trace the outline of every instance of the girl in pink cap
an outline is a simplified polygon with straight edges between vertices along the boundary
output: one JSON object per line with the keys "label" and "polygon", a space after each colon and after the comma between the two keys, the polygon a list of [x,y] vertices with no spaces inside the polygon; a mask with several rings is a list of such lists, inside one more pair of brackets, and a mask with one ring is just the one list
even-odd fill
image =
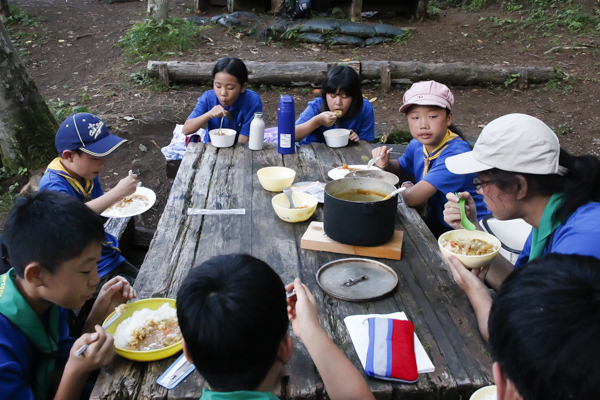
{"label": "girl in pink cap", "polygon": [[469,192],[475,201],[478,219],[489,213],[483,202],[483,197],[477,193],[472,181],[476,174],[462,175],[450,173],[445,164],[445,158],[470,151],[470,146],[461,138],[461,132],[452,124],[453,114],[454,96],[446,85],[433,81],[423,81],[414,84],[404,95],[400,112],[406,114],[412,139],[403,156],[396,160],[390,160],[390,149],[384,146],[373,149],[373,158],[382,157],[376,164],[382,169],[400,175],[414,176],[415,184],[409,181],[401,185],[408,188],[402,193],[405,203],[411,207],[418,207],[425,204],[424,219],[433,234],[437,237],[452,228],[445,222],[443,213],[447,192]]}

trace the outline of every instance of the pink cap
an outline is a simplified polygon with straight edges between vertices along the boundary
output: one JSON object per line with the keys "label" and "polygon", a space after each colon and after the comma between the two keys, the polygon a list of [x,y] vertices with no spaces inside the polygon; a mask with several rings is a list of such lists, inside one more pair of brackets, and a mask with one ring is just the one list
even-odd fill
{"label": "pink cap", "polygon": [[403,95],[403,104],[400,109],[400,113],[406,113],[407,108],[413,105],[427,105],[436,106],[452,110],[454,103],[454,97],[451,91],[446,85],[433,81],[422,81],[413,84],[409,90]]}

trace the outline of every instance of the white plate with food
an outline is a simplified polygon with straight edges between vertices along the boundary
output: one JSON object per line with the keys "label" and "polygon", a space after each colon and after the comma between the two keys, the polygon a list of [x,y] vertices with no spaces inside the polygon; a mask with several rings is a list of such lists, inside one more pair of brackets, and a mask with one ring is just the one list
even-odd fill
{"label": "white plate with food", "polygon": [[[367,170],[368,165],[344,165],[333,169],[328,172],[328,175],[331,179],[336,180],[344,178],[348,174],[352,172],[363,170]],[[376,165],[370,168],[373,170],[381,170]]]}
{"label": "white plate with food", "polygon": [[130,217],[144,213],[152,207],[156,200],[156,195],[151,189],[143,187],[138,187],[133,195],[123,198],[104,211],[101,215],[107,218],[119,218]]}

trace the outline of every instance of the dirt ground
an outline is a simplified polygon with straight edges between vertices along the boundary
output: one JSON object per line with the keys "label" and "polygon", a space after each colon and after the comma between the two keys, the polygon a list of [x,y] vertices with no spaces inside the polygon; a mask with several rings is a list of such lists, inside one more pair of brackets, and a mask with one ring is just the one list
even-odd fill
{"label": "dirt ground", "polygon": [[[340,61],[344,59],[438,62],[461,62],[477,64],[546,67],[558,68],[571,76],[568,86],[548,88],[542,84],[522,91],[509,87],[453,87],[456,102],[454,113],[455,121],[470,140],[476,138],[482,125],[501,115],[518,111],[534,115],[564,133],[560,138],[563,147],[574,153],[600,155],[600,90],[597,80],[600,76],[600,34],[588,37],[561,31],[549,39],[530,31],[532,37],[514,34],[509,26],[497,27],[488,17],[514,17],[497,3],[480,12],[467,12],[455,9],[444,10],[436,20],[413,21],[407,16],[377,17],[373,19],[400,27],[415,27],[415,33],[402,45],[394,42],[368,48],[344,49],[275,43],[264,45],[250,38],[238,39],[221,26],[203,30],[196,48],[172,59],[211,62],[229,55],[252,61]],[[170,141],[174,124],[183,122],[192,110],[199,96],[207,87],[183,85],[166,92],[152,92],[128,79],[132,73],[145,69],[145,63],[125,64],[115,43],[128,29],[133,21],[141,21],[145,16],[146,2],[108,4],[87,0],[8,0],[34,17],[42,18],[38,26],[13,26],[14,30],[28,33],[17,43],[27,67],[45,98],[54,101],[62,100],[73,105],[85,105],[107,122],[112,132],[129,140],[110,160],[101,181],[105,188],[113,187],[132,168],[144,184],[157,192],[158,202],[139,222],[150,228],[156,227],[172,183],[165,175],[164,159],[159,149]],[[406,120],[397,112],[407,85],[398,85],[387,95],[375,85],[363,85],[363,92],[370,99],[375,97],[376,131],[380,134],[407,128]],[[297,115],[314,96],[312,88],[255,88],[263,100],[266,126],[276,126],[277,101],[281,93],[294,94]],[[183,17],[191,15],[192,2],[171,1],[170,15]],[[553,45],[551,39],[565,45],[584,43],[591,45],[588,49],[546,53]],[[223,7],[214,7],[202,16],[211,16],[227,12]],[[577,0],[573,2],[600,7],[595,0]],[[90,98],[84,102],[82,93],[87,93]],[[134,117],[129,122],[123,117]]]}

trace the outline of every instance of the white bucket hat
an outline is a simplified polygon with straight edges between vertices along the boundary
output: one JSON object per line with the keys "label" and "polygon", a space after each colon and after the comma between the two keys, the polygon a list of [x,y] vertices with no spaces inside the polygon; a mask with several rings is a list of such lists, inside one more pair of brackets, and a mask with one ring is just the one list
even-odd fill
{"label": "white bucket hat", "polygon": [[449,171],[455,174],[466,174],[479,172],[495,168],[511,172],[544,175],[556,174],[565,175],[568,169],[559,165],[560,146],[557,136],[546,124],[534,117],[523,114],[508,114],[492,121],[483,129],[472,151],[447,158],[445,163]]}

